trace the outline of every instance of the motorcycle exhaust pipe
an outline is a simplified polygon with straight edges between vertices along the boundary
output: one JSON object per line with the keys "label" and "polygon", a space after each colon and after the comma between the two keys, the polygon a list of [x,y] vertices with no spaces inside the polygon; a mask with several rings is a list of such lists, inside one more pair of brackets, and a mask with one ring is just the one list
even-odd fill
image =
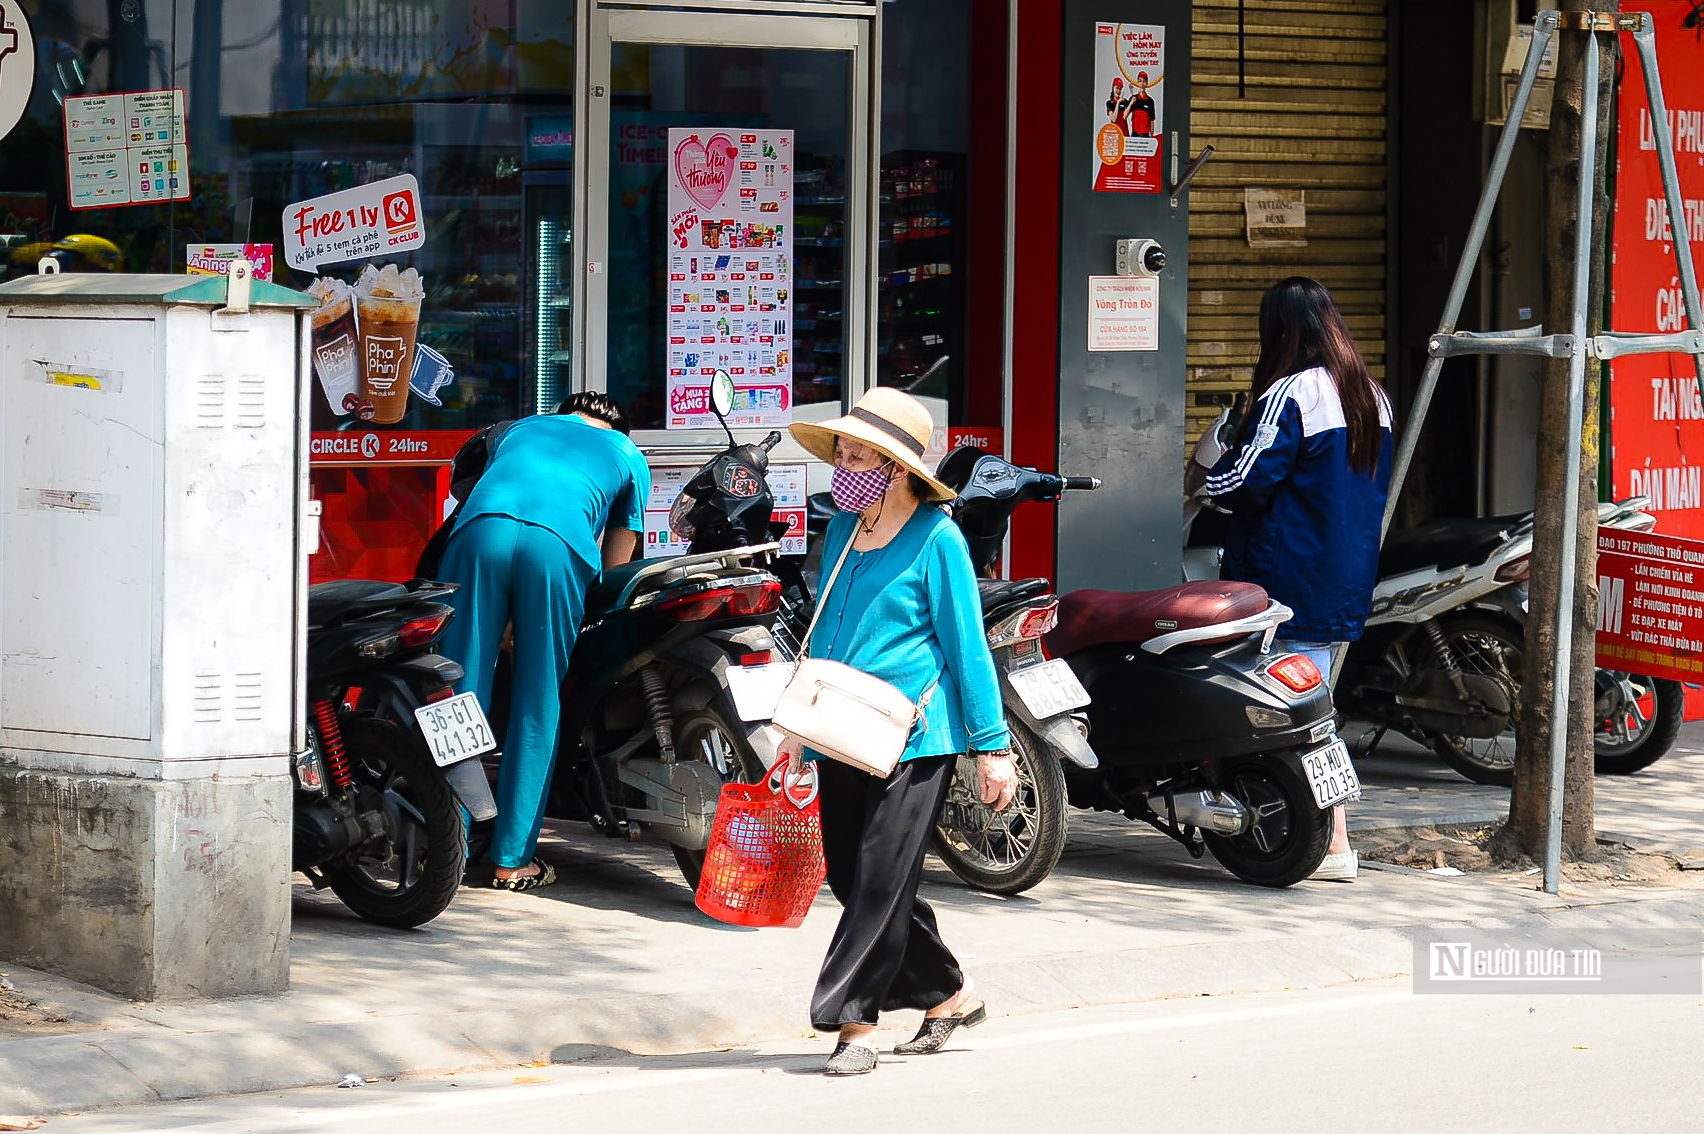
{"label": "motorcycle exhaust pipe", "polygon": [[1174,824],[1202,828],[1222,835],[1233,836],[1246,832],[1252,825],[1253,813],[1240,802],[1229,796],[1205,789],[1196,791],[1170,794],[1158,794],[1148,797],[1147,804],[1156,814],[1169,816]]}

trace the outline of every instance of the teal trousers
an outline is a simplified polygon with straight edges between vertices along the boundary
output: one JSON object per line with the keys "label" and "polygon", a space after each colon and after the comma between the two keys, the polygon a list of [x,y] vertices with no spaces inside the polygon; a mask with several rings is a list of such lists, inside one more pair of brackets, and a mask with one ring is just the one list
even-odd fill
{"label": "teal trousers", "polygon": [[597,573],[549,529],[500,515],[480,515],[456,527],[446,546],[440,574],[461,587],[450,601],[456,612],[442,641],[443,652],[467,671],[457,692],[473,691],[489,714],[495,668],[505,630],[512,621],[514,638],[513,683],[496,799],[499,808],[488,858],[496,865],[511,868],[529,864],[536,848],[556,752],[560,712],[559,690],[584,612],[585,596]]}

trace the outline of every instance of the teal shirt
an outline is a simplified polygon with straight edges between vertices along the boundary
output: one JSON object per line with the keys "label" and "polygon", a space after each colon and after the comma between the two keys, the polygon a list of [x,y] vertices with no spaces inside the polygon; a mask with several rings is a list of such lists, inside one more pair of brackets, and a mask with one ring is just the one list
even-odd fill
{"label": "teal shirt", "polygon": [[570,550],[596,572],[602,569],[598,538],[611,526],[642,532],[644,507],[650,490],[650,470],[642,454],[624,433],[594,426],[573,415],[540,415],[518,420],[503,433],[494,454],[463,505],[457,528],[480,515],[498,514],[546,528],[561,538]]}
{"label": "teal shirt", "polygon": [[[891,682],[915,702],[939,678],[939,684],[925,710],[925,722],[914,729],[902,759],[1004,748],[1009,740],[997,676],[986,640],[976,578],[962,533],[938,507],[923,504],[884,548],[850,552],[831,590],[821,598],[821,612],[812,637],[811,655],[836,660]],[[822,566],[824,584],[853,532],[856,517],[842,511],[831,520],[824,538]]]}

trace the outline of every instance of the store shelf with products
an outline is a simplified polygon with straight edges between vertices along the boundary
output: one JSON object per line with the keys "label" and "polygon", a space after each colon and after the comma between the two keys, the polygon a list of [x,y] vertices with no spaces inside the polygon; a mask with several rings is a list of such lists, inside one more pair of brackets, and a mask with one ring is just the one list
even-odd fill
{"label": "store shelf with products", "polygon": [[960,368],[965,355],[966,253],[966,163],[964,155],[906,149],[883,156],[878,261],[878,380],[922,396],[955,402],[962,394]]}

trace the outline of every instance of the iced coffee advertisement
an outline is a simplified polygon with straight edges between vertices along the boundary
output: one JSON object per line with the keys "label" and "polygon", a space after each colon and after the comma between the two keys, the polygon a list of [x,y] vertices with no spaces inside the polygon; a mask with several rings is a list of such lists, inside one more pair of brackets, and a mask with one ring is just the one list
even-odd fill
{"label": "iced coffee advertisement", "polygon": [[1096,27],[1093,156],[1093,190],[1100,192],[1134,192],[1157,193],[1162,191],[1165,30],[1163,26],[1120,23],[1097,23]]}
{"label": "iced coffee advertisement", "polygon": [[791,305],[793,262],[793,131],[697,128],[668,130],[668,317],[669,357],[666,427],[672,429],[714,428],[710,399],[710,381],[716,370],[725,369],[734,378],[736,398],[729,425],[752,427],[783,426],[791,420]]}
{"label": "iced coffee advertisement", "polygon": [[324,402],[315,404],[315,417],[325,421],[322,410],[329,410],[332,417],[378,426],[401,423],[413,399],[440,407],[440,390],[454,379],[454,371],[442,355],[417,339],[424,289],[416,269],[369,263],[350,282],[327,274],[319,277],[306,290],[321,302],[310,315],[312,364]]}

